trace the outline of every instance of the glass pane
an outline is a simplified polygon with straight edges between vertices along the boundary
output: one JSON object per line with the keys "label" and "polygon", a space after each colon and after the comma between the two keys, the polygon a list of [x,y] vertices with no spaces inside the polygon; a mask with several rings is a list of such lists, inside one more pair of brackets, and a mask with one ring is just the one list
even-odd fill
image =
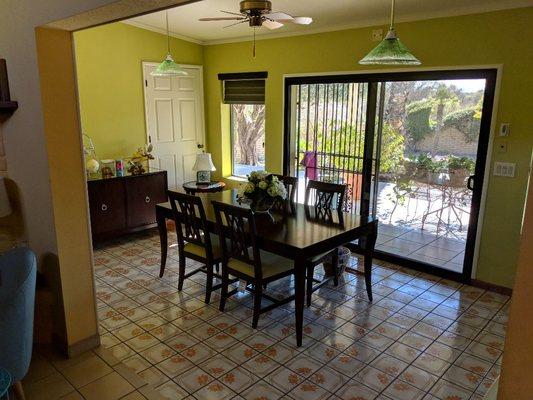
{"label": "glass pane", "polygon": [[381,147],[376,209],[380,224],[376,249],[397,256],[422,262],[461,273],[463,269],[466,242],[471,210],[472,192],[467,186],[468,177],[474,174],[476,161],[485,84],[485,79],[447,80],[390,82],[386,83],[381,132]]}
{"label": "glass pane", "polygon": [[315,180],[346,184],[347,190],[345,209],[351,212],[359,213],[361,195],[363,158],[365,130],[368,83],[329,83],[327,84],[309,84],[295,85],[291,117],[292,126],[291,131],[293,148],[291,152],[294,156],[293,172],[299,179],[297,197],[298,202],[303,203],[305,196],[305,188],[308,180]]}
{"label": "glass pane", "polygon": [[233,164],[233,176],[245,176],[254,171],[265,169],[264,135],[265,131],[265,106],[261,104],[231,104],[231,111],[232,156]]}

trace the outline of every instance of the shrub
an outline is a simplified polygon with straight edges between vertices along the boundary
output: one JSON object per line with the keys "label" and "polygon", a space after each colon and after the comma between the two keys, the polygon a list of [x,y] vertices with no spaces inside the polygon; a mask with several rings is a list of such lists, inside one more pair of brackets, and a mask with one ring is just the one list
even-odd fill
{"label": "shrub", "polygon": [[433,127],[430,121],[430,116],[432,109],[432,105],[430,101],[426,100],[420,100],[422,101],[411,102],[407,107],[406,129],[414,141],[417,142],[433,132]]}
{"label": "shrub", "polygon": [[474,141],[478,138],[480,127],[480,116],[478,112],[475,108],[471,108],[467,109],[461,110],[448,114],[443,120],[443,128],[454,128],[458,130],[464,134],[468,143]]}

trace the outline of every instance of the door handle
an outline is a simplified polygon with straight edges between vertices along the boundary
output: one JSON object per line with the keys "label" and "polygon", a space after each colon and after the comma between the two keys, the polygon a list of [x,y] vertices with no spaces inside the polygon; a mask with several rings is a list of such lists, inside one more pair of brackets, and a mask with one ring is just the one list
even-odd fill
{"label": "door handle", "polygon": [[473,191],[474,189],[474,183],[475,177],[476,176],[472,175],[468,177],[467,184],[467,188]]}
{"label": "door handle", "polygon": [[204,147],[204,145],[202,144],[197,144],[197,148],[199,149],[203,149]]}

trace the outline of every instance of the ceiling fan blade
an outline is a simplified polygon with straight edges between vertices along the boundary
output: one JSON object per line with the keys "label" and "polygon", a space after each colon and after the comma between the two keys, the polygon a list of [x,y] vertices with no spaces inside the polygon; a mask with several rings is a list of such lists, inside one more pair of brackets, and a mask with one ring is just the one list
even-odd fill
{"label": "ceiling fan blade", "polygon": [[214,17],[210,18],[200,18],[199,21],[223,21],[240,20],[238,21],[245,19],[245,17]]}
{"label": "ceiling fan blade", "polygon": [[268,29],[272,30],[280,28],[285,25],[284,24],[279,22],[267,19],[262,22],[262,26],[266,27]]}
{"label": "ceiling fan blade", "polygon": [[245,22],[248,22],[248,18],[246,18],[241,21],[225,26],[224,25],[224,29],[227,28],[237,25],[241,24]]}
{"label": "ceiling fan blade", "polygon": [[295,16],[292,21],[293,23],[303,25],[308,25],[312,23],[313,22],[313,18],[309,17]]}
{"label": "ceiling fan blade", "polygon": [[220,12],[233,15],[239,16],[243,16],[243,14],[242,13],[228,12],[230,11],[219,10]]}
{"label": "ceiling fan blade", "polygon": [[288,21],[293,19],[294,18],[290,15],[282,12],[273,12],[275,13],[263,14],[263,18],[264,17],[271,20],[284,20]]}

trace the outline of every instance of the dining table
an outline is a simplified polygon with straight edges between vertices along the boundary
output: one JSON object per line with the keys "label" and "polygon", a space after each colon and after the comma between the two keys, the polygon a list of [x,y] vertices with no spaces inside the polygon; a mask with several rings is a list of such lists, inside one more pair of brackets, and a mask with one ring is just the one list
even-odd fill
{"label": "dining table", "polygon": [[[286,207],[276,209],[266,214],[256,214],[257,240],[259,247],[264,250],[291,259],[294,264],[295,329],[297,346],[302,346],[306,273],[306,262],[311,258],[358,240],[359,248],[364,257],[364,275],[368,299],[372,301],[371,273],[372,267],[372,260],[377,234],[378,222],[376,218],[342,211],[325,211],[298,203],[287,203]],[[236,190],[227,190],[222,192],[212,193],[198,193],[197,196],[201,198],[210,232],[216,233],[216,220],[211,201],[218,201],[236,206],[249,207],[249,205],[238,199]],[[156,216],[161,245],[161,266],[163,270],[167,259],[168,245],[167,219],[173,221],[174,217],[170,202],[156,204]]]}

